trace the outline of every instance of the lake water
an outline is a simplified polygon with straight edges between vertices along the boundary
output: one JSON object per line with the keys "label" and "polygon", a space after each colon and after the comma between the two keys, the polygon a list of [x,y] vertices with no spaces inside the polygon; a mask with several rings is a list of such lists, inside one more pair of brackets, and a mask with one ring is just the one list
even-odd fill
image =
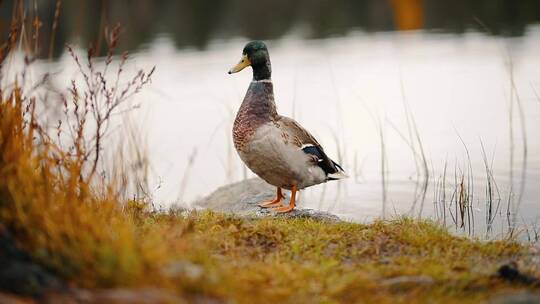
{"label": "lake water", "polygon": [[[272,62],[275,99],[280,113],[294,118],[315,135],[330,157],[340,162],[351,177],[347,180],[318,185],[301,192],[299,207],[327,210],[347,219],[364,222],[381,216],[388,217],[404,214],[434,218],[454,229],[484,237],[489,223],[493,220],[490,237],[503,235],[514,220],[519,226],[533,229],[540,212],[540,43],[540,26],[530,26],[523,37],[515,38],[494,37],[472,32],[461,35],[421,32],[393,33],[352,33],[345,37],[316,40],[302,40],[292,36],[268,42]],[[253,176],[242,164],[232,145],[231,132],[232,122],[251,79],[251,69],[229,76],[226,71],[239,60],[245,39],[212,42],[206,51],[178,50],[167,36],[161,36],[134,55],[131,64],[135,68],[157,66],[151,83],[135,99],[143,106],[133,113],[147,143],[147,151],[151,164],[150,181],[154,203],[165,207],[175,204],[190,207],[193,201],[211,192],[219,186]],[[492,212],[497,216],[489,215],[486,172],[482,144],[498,192],[493,189]],[[455,199],[468,191],[473,195],[465,206],[463,227]],[[65,55],[59,59],[60,64],[70,61]],[[458,185],[464,176],[464,188]]]}

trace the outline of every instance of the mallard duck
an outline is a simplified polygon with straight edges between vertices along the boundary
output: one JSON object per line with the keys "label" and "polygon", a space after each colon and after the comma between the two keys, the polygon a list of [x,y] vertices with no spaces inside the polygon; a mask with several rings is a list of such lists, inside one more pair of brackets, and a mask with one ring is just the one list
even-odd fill
{"label": "mallard duck", "polygon": [[[229,70],[229,74],[236,73],[251,65],[253,72],[253,77],[243,101],[237,113],[233,127],[233,137],[234,145],[240,157],[249,169],[268,183],[278,188],[275,199],[260,203],[259,206],[267,208],[279,213],[291,212],[295,207],[297,191],[318,184],[347,177],[342,167],[327,156],[322,147],[312,135],[297,122],[290,118],[279,115],[276,108],[271,77],[271,66],[268,49],[263,41],[253,41],[246,44],[243,50],[240,62]],[[290,201],[288,205],[282,205],[283,196],[282,189],[286,189],[291,191]]]}

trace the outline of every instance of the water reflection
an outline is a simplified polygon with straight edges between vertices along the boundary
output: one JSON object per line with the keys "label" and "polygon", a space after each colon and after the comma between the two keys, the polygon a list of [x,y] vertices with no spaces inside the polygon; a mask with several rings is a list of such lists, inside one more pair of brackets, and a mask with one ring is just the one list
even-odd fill
{"label": "water reflection", "polygon": [[[450,0],[302,0],[298,1],[278,0],[264,0],[255,2],[247,0],[117,0],[113,1],[99,0],[60,1],[50,0],[33,2],[29,0],[21,1],[0,1],[0,30],[3,40],[9,32],[10,17],[18,2],[25,2],[27,8],[36,8],[42,24],[39,30],[40,45],[49,45],[51,40],[51,29],[56,5],[60,3],[58,26],[54,41],[54,53],[57,57],[62,51],[65,43],[77,40],[84,45],[94,42],[103,52],[104,46],[100,44],[104,27],[120,22],[125,28],[121,49],[136,49],[154,39],[157,33],[168,33],[177,48],[192,46],[203,50],[211,40],[241,36],[252,39],[275,39],[291,33],[307,38],[320,38],[345,35],[353,29],[360,29],[368,32],[416,29],[436,30],[444,32],[463,33],[470,29],[479,29],[499,35],[519,36],[524,34],[527,25],[540,21],[540,2],[533,0],[516,1],[510,0],[499,1],[481,0],[460,1]],[[28,16],[28,28],[31,28],[35,9],[25,12]],[[42,58],[48,56],[49,48],[40,50]]]}

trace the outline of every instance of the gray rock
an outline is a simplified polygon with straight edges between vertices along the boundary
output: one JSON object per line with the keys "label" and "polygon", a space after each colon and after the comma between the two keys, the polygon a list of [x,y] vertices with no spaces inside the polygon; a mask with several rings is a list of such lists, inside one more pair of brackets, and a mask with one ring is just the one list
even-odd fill
{"label": "gray rock", "polygon": [[489,301],[489,303],[496,304],[527,304],[540,303],[540,294],[535,293],[523,292],[521,293],[500,295]]}
{"label": "gray rock", "polygon": [[[148,287],[143,287],[139,288],[120,288],[98,289],[89,289],[71,288],[63,292],[49,293],[37,299],[37,303],[52,304],[147,304],[154,304],[158,303],[177,304],[189,303],[198,304],[220,304],[225,302],[218,298],[195,293],[178,294],[172,291],[160,288]],[[28,302],[13,302],[19,304]],[[14,301],[20,298],[13,297]],[[2,299],[0,292],[0,304]],[[19,299],[24,300],[24,298]]]}
{"label": "gray rock", "polygon": [[200,266],[195,264],[188,261],[175,261],[166,265],[161,271],[165,276],[170,277],[186,277],[193,280],[197,280],[201,278],[204,273],[204,269]]}
{"label": "gray rock", "polygon": [[73,300],[75,301],[72,303],[87,303],[91,304],[106,303],[119,303],[126,304],[135,303],[139,304],[168,303],[188,303],[188,301],[179,297],[175,294],[165,290],[153,288],[127,289],[119,288],[117,289],[87,290],[81,289],[77,290],[73,290],[68,294],[61,294],[49,297],[48,302],[52,303],[65,302]]}
{"label": "gray rock", "polygon": [[60,280],[56,275],[34,262],[28,254],[17,247],[12,237],[6,231],[0,231],[0,290],[6,291],[20,295],[39,296],[45,291],[52,290],[59,290],[65,287],[65,283]]}
{"label": "gray rock", "polygon": [[524,284],[524,285],[539,286],[540,284],[540,280],[537,278],[527,274],[520,271],[516,262],[510,261],[500,266],[497,271],[497,275],[503,280],[510,282]]}
{"label": "gray rock", "polygon": [[[281,214],[277,214],[271,211],[267,208],[260,208],[257,203],[270,200],[274,198],[276,189],[259,178],[253,178],[239,182],[223,186],[219,188],[206,197],[195,202],[196,207],[204,209],[208,209],[219,212],[230,213],[242,216],[251,217],[258,217],[269,216],[295,218],[314,218],[322,220],[335,221],[340,221],[339,217],[327,212],[310,209],[299,209],[298,207],[289,213]],[[285,194],[285,200],[289,201],[288,194]]]}
{"label": "gray rock", "polygon": [[38,296],[42,294],[45,291],[53,289],[58,290],[63,287],[63,283],[55,276],[39,265],[25,261],[10,260],[0,264],[1,269],[0,274],[0,289],[23,295]]}
{"label": "gray rock", "polygon": [[434,283],[433,277],[427,276],[422,275],[420,276],[400,276],[388,279],[382,281],[382,285],[392,288],[401,289],[406,289],[422,285],[430,285]]}

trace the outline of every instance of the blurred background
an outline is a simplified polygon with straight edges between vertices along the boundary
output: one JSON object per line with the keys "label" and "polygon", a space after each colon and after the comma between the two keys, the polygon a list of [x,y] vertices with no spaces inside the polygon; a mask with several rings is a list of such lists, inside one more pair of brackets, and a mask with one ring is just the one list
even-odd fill
{"label": "blurred background", "polygon": [[[167,33],[177,48],[188,48],[205,49],[211,41],[242,37],[249,39],[276,39],[293,34],[304,39],[311,39],[342,36],[354,31],[377,32],[420,29],[441,33],[463,33],[476,30],[496,35],[521,36],[525,34],[528,25],[540,21],[540,2],[533,0],[382,0],[303,0],[297,1],[275,0],[250,1],[246,0],[162,0],[158,1],[144,0],[91,0],[69,1],[43,0],[37,1],[26,0],[26,7],[35,9],[43,24],[52,24],[56,5],[62,6],[54,43],[57,57],[62,51],[64,43],[77,41],[84,45],[98,41],[106,24],[120,22],[125,29],[121,43],[123,49],[137,49],[151,43],[157,35]],[[0,13],[0,29],[5,38],[8,32],[14,1],[3,0]],[[51,27],[46,26],[41,29],[40,36],[46,46],[51,38]]]}
{"label": "blurred background", "polygon": [[[238,61],[245,43],[253,39],[266,40],[271,55],[276,103],[281,114],[295,118],[316,136],[331,157],[339,161],[351,177],[347,180],[313,187],[301,193],[300,207],[327,210],[347,219],[362,221],[405,214],[430,217],[460,232],[489,237],[501,236],[520,224],[535,232],[540,213],[540,0],[314,0],[310,1],[184,0],[169,1],[133,0],[82,0],[76,1],[26,0],[24,14],[40,18],[28,27],[38,28],[40,45],[49,46],[33,50],[38,57],[35,73],[53,73],[55,87],[67,88],[77,71],[64,46],[68,43],[81,53],[91,45],[102,55],[106,54],[103,36],[118,22],[122,27],[118,51],[128,50],[132,55],[125,69],[156,68],[151,85],[134,98],[138,108],[131,112],[132,127],[143,140],[148,170],[148,194],[157,206],[167,207],[173,205],[196,207],[196,201],[220,186],[254,176],[243,165],[232,147],[231,134],[232,122],[251,79],[251,70],[228,76],[226,71]],[[12,1],[0,0],[0,33],[4,40],[9,36],[12,12],[20,8]]]}

